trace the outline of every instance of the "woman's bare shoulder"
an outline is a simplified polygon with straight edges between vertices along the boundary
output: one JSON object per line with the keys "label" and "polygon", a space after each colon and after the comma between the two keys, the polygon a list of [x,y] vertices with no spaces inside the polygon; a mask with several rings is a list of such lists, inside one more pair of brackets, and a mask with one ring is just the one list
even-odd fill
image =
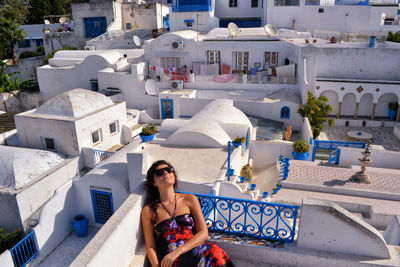
{"label": "woman's bare shoulder", "polygon": [[184,202],[191,202],[197,199],[193,194],[179,193],[177,193],[177,197],[181,198]]}
{"label": "woman's bare shoulder", "polygon": [[144,216],[151,216],[151,218],[154,214],[154,211],[152,207],[151,208],[150,204],[146,204],[142,209],[141,213],[143,217]]}

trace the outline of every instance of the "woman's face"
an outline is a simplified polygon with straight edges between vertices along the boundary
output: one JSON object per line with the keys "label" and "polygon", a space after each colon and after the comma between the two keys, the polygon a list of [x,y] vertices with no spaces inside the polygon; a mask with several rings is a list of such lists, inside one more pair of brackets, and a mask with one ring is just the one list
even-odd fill
{"label": "woman's face", "polygon": [[174,185],[175,181],[175,175],[173,171],[173,167],[171,167],[167,164],[161,164],[155,168],[154,175],[154,186],[159,187]]}

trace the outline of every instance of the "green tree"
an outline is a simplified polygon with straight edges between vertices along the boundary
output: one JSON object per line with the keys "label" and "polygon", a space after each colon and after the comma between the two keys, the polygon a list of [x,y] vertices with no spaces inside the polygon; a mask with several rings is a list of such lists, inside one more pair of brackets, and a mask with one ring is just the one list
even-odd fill
{"label": "green tree", "polygon": [[22,24],[26,21],[26,17],[29,11],[28,9],[29,5],[27,0],[0,0],[0,18],[11,19],[16,20],[17,23]]}
{"label": "green tree", "polygon": [[309,90],[306,103],[304,105],[300,105],[297,112],[303,117],[307,117],[309,121],[313,133],[313,137],[316,138],[318,137],[323,128],[324,123],[328,122],[331,127],[334,125],[334,120],[328,118],[328,114],[334,109],[328,104],[328,98],[325,96],[319,96],[317,99]]}
{"label": "green tree", "polygon": [[400,32],[398,32],[394,34],[392,33],[394,32],[389,31],[387,38],[387,41],[396,42],[400,43]]}
{"label": "green tree", "polygon": [[12,55],[13,63],[16,64],[16,59],[15,44],[19,41],[23,40],[25,36],[25,32],[21,27],[20,29],[20,24],[14,19],[10,19],[0,18],[0,54],[1,58],[4,58],[7,54],[7,52],[11,50],[12,51]]}
{"label": "green tree", "polygon": [[29,13],[27,17],[27,24],[43,24],[44,22],[44,16],[46,15],[50,15],[51,13],[51,4],[49,0],[31,0],[30,2]]}

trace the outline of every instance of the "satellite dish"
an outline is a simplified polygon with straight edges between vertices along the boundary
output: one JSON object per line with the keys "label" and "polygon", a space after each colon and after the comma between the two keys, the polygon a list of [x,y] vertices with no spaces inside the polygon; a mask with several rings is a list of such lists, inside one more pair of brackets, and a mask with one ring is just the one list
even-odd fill
{"label": "satellite dish", "polygon": [[61,24],[68,23],[70,22],[70,19],[67,17],[64,16],[60,18],[59,21]]}
{"label": "satellite dish", "polygon": [[152,79],[148,79],[145,83],[145,90],[148,95],[155,96],[157,95],[159,91],[159,87],[156,81]]}
{"label": "satellite dish", "polygon": [[139,37],[136,35],[133,36],[133,41],[136,46],[141,46],[141,41],[140,37]]}
{"label": "satellite dish", "polygon": [[237,37],[239,35],[240,31],[238,27],[235,23],[231,22],[228,25],[228,30],[231,37]]}
{"label": "satellite dish", "polygon": [[278,31],[276,27],[270,24],[266,24],[264,27],[264,31],[267,32],[265,33],[271,37],[277,37],[278,35]]}
{"label": "satellite dish", "polygon": [[46,24],[50,24],[50,21],[46,19],[44,22]]}

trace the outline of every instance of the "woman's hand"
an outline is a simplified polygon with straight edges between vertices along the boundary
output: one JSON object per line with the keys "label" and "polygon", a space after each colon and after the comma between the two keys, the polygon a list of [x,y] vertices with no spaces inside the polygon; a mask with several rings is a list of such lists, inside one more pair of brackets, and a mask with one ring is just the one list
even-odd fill
{"label": "woman's hand", "polygon": [[179,249],[177,249],[168,254],[164,257],[161,263],[161,267],[169,267],[173,266],[173,265],[175,261],[178,257],[180,254],[177,250]]}

